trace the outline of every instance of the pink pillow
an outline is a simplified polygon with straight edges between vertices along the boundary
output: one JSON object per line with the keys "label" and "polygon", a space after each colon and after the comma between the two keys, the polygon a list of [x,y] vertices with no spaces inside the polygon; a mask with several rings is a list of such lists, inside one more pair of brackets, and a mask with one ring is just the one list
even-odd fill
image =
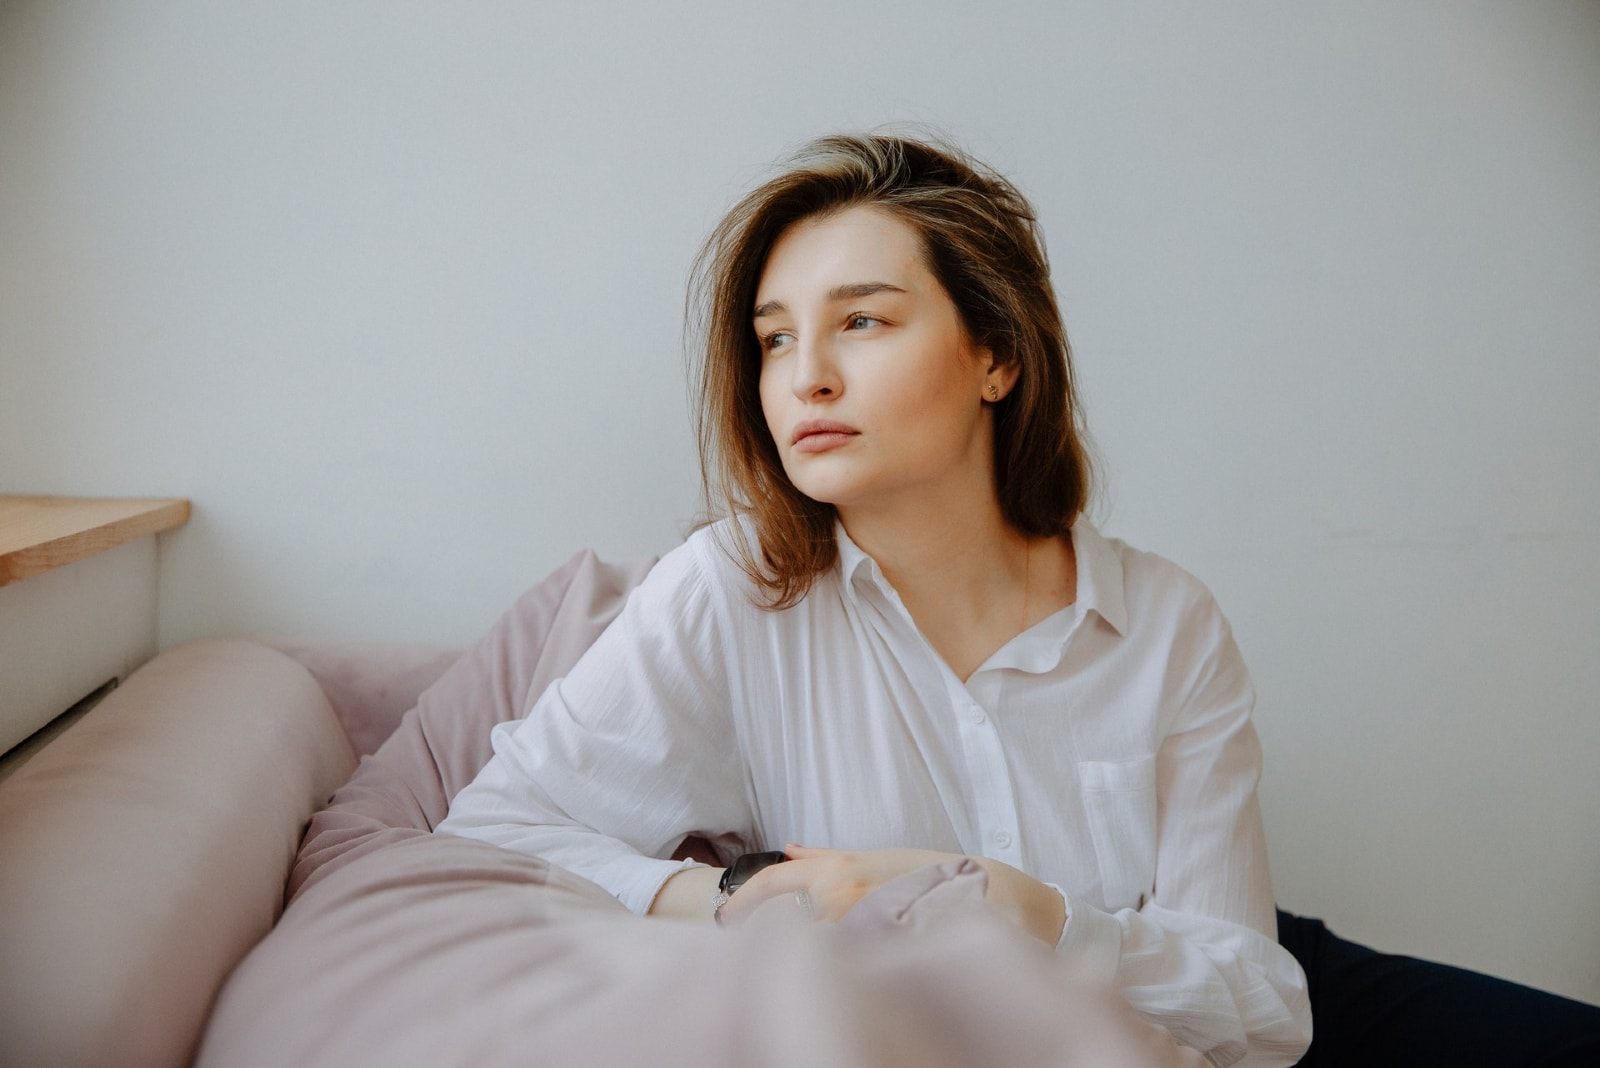
{"label": "pink pillow", "polygon": [[308,817],[355,768],[355,759],[322,691],[299,663],[253,641],[205,640],[172,647],[133,673],[122,685],[0,784],[0,1065],[172,1065],[190,1062],[216,990],[246,952],[270,931],[283,904],[281,889]]}
{"label": "pink pillow", "polygon": [[405,713],[417,705],[420,696],[463,656],[460,646],[410,645],[379,642],[343,642],[264,639],[264,643],[292,657],[306,668],[318,682],[343,727],[357,759],[375,752],[396,729]]}
{"label": "pink pillow", "polygon": [[811,1068],[816,1065],[1013,1066],[1017,1068],[1205,1068],[1199,1053],[1178,1048],[1169,1033],[1139,1018],[1110,988],[1082,979],[1068,960],[1022,932],[982,902],[986,879],[977,864],[963,859],[914,872],[879,888],[836,925],[811,925],[787,898],[766,903],[738,928],[636,918],[603,890],[537,858],[450,835],[419,835],[341,866],[302,895],[231,977],[219,996],[196,1068],[348,1068],[371,1065],[692,1065],[696,1068]]}
{"label": "pink pillow", "polygon": [[453,796],[473,779],[491,755],[490,732],[495,724],[523,716],[531,702],[554,680],[563,676],[621,609],[627,595],[653,565],[654,558],[610,565],[584,550],[520,597],[484,638],[420,695],[416,705],[375,753],[363,758],[355,774],[311,820],[287,885],[286,898],[292,900],[328,872],[387,843],[430,832],[445,815]]}

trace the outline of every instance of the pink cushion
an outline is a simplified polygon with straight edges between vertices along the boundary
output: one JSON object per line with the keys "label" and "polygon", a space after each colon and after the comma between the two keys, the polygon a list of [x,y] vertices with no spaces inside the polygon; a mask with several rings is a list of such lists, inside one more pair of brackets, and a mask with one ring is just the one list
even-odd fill
{"label": "pink cushion", "polygon": [[404,714],[416,705],[420,695],[437,681],[463,655],[460,647],[379,643],[282,640],[274,639],[265,642],[301,662],[319,683],[344,728],[357,758],[372,754],[394,732]]}
{"label": "pink cushion", "polygon": [[450,835],[418,835],[344,863],[301,893],[278,927],[236,971],[221,995],[197,1068],[357,1068],[368,1065],[693,1065],[697,1068],[812,1068],[817,1065],[1013,1066],[1017,1068],[1204,1068],[1199,1053],[1178,1048],[1168,1033],[1138,1018],[1112,991],[1077,978],[1070,963],[983,905],[984,875],[972,861],[954,862],[907,875],[870,894],[838,925],[809,925],[788,898],[771,901],[737,929],[635,917],[599,888],[533,857]]}
{"label": "pink cushion", "polygon": [[291,900],[319,878],[354,858],[398,840],[428,833],[443,818],[454,795],[474,778],[491,754],[489,733],[495,724],[522,716],[533,699],[570,668],[621,608],[627,594],[653,564],[653,559],[609,565],[585,550],[519,598],[492,630],[427,689],[376,753],[364,758],[356,773],[314,817],[288,883],[288,896]]}
{"label": "pink cushion", "polygon": [[266,646],[244,641],[205,641],[174,647],[150,662],[0,785],[0,1064],[11,1066],[183,1065],[192,1057],[216,990],[239,959],[269,931],[281,911],[283,884],[310,813],[353,771],[355,759],[321,689],[302,666]]}

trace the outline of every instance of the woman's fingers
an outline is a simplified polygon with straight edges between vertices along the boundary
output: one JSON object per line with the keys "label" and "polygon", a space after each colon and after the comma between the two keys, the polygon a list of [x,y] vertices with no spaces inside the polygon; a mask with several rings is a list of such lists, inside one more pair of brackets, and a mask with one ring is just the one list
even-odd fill
{"label": "woman's fingers", "polygon": [[[787,907],[798,909],[811,919],[826,922],[840,919],[871,891],[901,875],[950,860],[959,859],[960,855],[913,849],[888,849],[849,851],[789,845],[784,850],[790,861],[765,868],[747,882],[723,909],[724,922],[737,923],[764,903],[788,896]],[[1060,892],[1001,862],[979,859],[988,876],[987,900],[1009,919],[1051,946],[1058,942],[1067,919],[1065,900]]]}
{"label": "woman's fingers", "polygon": [[871,891],[899,876],[952,858],[956,855],[909,849],[891,849],[852,851],[804,847],[792,844],[784,847],[790,861],[765,868],[745,883],[722,911],[725,921],[738,922],[766,902],[789,896],[794,906],[816,921],[837,921]]}
{"label": "woman's fingers", "polygon": [[810,905],[810,897],[813,861],[792,860],[788,862],[767,867],[746,881],[723,908],[722,913],[725,922],[740,922],[758,907],[767,901],[787,895],[794,895],[798,891],[806,891],[806,903]]}
{"label": "woman's fingers", "polygon": [[807,851],[810,855],[764,869],[744,884],[723,909],[724,921],[738,923],[767,902],[788,899],[783,906],[799,909],[811,920],[830,922],[841,918],[871,887],[860,885],[850,874],[850,865],[842,859],[849,854],[828,850]]}

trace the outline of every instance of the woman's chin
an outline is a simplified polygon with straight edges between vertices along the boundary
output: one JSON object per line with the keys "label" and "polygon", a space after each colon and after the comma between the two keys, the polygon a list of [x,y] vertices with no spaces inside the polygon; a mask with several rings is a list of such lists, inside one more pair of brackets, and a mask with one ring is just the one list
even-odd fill
{"label": "woman's chin", "polygon": [[857,497],[860,489],[855,480],[830,477],[826,474],[806,465],[797,465],[801,470],[786,470],[792,484],[804,495],[814,501],[839,507]]}

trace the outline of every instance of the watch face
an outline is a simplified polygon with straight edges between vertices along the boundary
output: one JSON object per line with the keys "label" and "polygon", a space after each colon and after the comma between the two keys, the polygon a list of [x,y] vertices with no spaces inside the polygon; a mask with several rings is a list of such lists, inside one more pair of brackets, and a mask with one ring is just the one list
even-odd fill
{"label": "watch face", "polygon": [[774,864],[783,862],[789,859],[780,851],[749,853],[739,856],[725,873],[722,880],[723,888],[730,894],[760,871]]}

